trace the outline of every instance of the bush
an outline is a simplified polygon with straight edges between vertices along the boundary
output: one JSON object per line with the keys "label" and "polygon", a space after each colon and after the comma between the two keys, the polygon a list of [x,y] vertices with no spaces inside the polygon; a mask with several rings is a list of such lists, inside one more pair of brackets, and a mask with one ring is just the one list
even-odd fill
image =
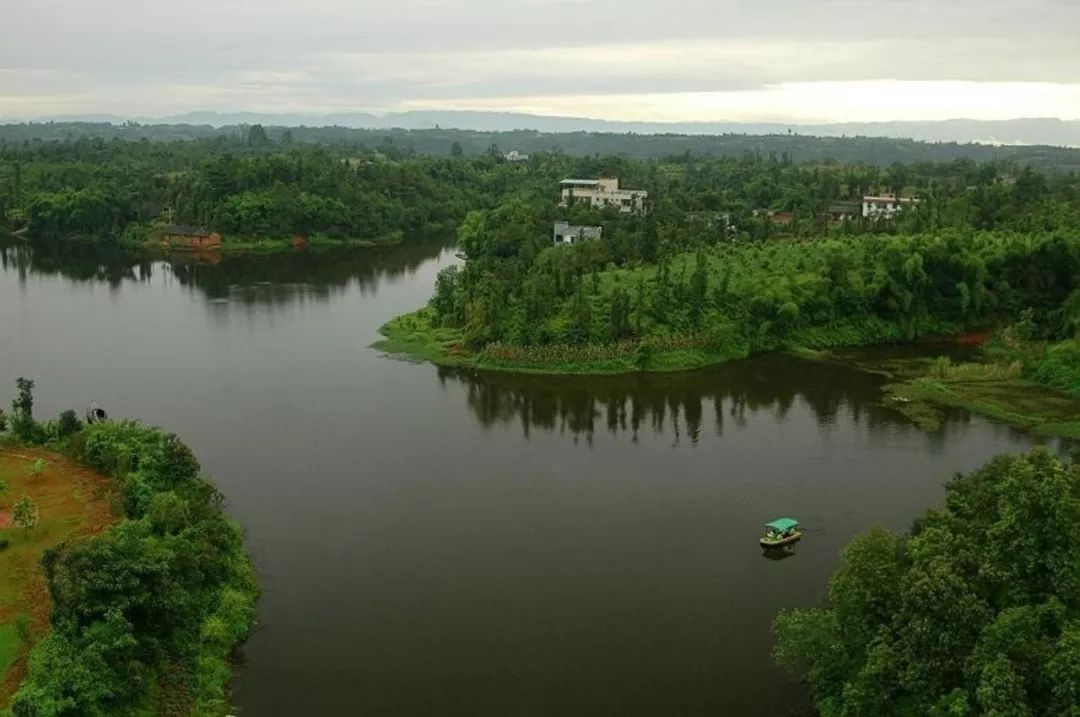
{"label": "bush", "polygon": [[1067,391],[1075,395],[1080,395],[1080,341],[1073,340],[1061,343],[1049,348],[1044,358],[1033,368],[1033,375],[1037,381],[1059,389]]}
{"label": "bush", "polygon": [[61,413],[56,426],[57,436],[62,439],[68,438],[82,429],[82,423],[75,412],[69,409]]}

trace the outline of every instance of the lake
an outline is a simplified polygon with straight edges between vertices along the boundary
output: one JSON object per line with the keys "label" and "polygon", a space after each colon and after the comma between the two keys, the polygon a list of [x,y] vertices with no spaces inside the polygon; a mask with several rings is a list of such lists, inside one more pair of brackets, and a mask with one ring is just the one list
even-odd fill
{"label": "lake", "polygon": [[[114,417],[136,417],[179,433],[228,498],[229,512],[244,525],[264,590],[258,630],[244,648],[233,697],[245,715],[515,715],[778,715],[805,707],[806,693],[772,664],[770,622],[779,608],[817,604],[844,542],[877,522],[899,531],[943,496],[943,481],[999,452],[1027,450],[1034,442],[1023,433],[956,411],[936,433],[926,433],[878,403],[880,378],[850,369],[775,355],[682,374],[560,378],[456,371],[387,357],[370,347],[385,320],[425,303],[438,270],[458,260],[445,242],[434,239],[378,250],[176,261],[141,260],[91,247],[0,245],[0,396],[12,397],[16,376],[36,379],[39,417],[98,401]],[[767,559],[756,544],[763,523],[782,514],[800,518],[808,532],[792,556]]]}

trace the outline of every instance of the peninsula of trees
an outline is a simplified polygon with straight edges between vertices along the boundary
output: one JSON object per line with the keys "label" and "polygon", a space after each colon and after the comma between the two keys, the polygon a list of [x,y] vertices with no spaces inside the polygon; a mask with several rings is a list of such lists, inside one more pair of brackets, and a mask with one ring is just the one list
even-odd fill
{"label": "peninsula of trees", "polygon": [[[221,495],[201,474],[197,460],[177,436],[127,420],[83,424],[72,410],[44,424],[34,419],[33,382],[20,379],[11,414],[0,421],[0,454],[30,450],[59,463],[72,460],[101,476],[99,489],[115,496],[117,514],[89,534],[75,534],[45,551],[42,563],[51,609],[46,635],[27,628],[24,642],[34,643],[22,672],[25,677],[9,703],[12,717],[72,717],[76,715],[164,714],[221,717],[229,712],[228,688],[232,652],[253,628],[258,590],[250,561],[244,550],[241,529],[224,514]],[[85,487],[72,479],[66,490],[72,492]],[[0,613],[0,637],[5,627]]]}

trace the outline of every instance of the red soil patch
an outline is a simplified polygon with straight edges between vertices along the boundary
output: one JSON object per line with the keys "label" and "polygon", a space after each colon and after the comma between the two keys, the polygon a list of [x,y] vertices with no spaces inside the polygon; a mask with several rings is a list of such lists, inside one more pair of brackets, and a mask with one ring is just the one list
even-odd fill
{"label": "red soil patch", "polygon": [[[8,497],[26,492],[37,504],[42,524],[30,533],[40,541],[35,552],[18,556],[8,552],[0,554],[0,570],[5,570],[9,588],[14,584],[18,593],[8,596],[13,601],[0,608],[0,623],[10,621],[18,612],[30,615],[31,632],[35,641],[48,632],[51,602],[44,573],[39,562],[40,552],[62,540],[72,540],[100,533],[116,520],[111,511],[113,488],[108,478],[60,455],[37,449],[19,447],[15,449],[0,448],[0,472],[5,473],[9,484]],[[0,678],[0,709],[7,705],[7,701],[25,676],[26,660],[20,657]],[[38,458],[47,462],[44,471],[38,476],[28,475],[28,466]],[[0,530],[11,526],[10,511],[0,511]],[[73,525],[64,520],[74,520]]]}

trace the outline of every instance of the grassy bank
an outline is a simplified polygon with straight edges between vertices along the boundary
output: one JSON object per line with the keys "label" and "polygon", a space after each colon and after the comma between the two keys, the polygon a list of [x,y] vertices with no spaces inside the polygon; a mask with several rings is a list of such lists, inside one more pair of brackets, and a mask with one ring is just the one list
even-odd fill
{"label": "grassy bank", "polygon": [[602,345],[523,347],[493,344],[472,352],[466,347],[463,330],[433,325],[431,309],[426,308],[394,318],[379,329],[384,338],[374,344],[375,348],[388,353],[441,365],[526,373],[604,375],[649,371],[659,372],[692,370],[750,355],[749,345],[735,341],[725,346],[716,341],[712,347],[706,345],[709,339],[693,335],[660,338],[646,342],[626,341]]}
{"label": "grassy bank", "polygon": [[[834,322],[828,326],[792,331],[787,340],[750,338],[729,324],[721,324],[702,331],[601,344],[522,346],[493,343],[475,351],[467,347],[464,330],[436,325],[432,308],[426,308],[396,317],[379,329],[384,337],[374,345],[383,351],[441,365],[530,373],[602,375],[641,372],[668,372],[694,370],[759,353],[786,350],[809,359],[820,359],[828,355],[825,350],[831,348],[897,343],[904,339],[903,329],[888,322],[872,319]],[[952,328],[940,322],[920,327],[920,334]]]}
{"label": "grassy bank", "polygon": [[885,378],[882,403],[898,411],[926,430],[937,430],[945,422],[947,409],[962,409],[1048,437],[1080,438],[1080,397],[1033,379],[1020,363],[984,359],[956,362],[944,357],[875,357],[856,352],[801,352],[797,354],[806,359],[828,361],[878,374]]}
{"label": "grassy bank", "polygon": [[938,359],[931,362],[926,361],[914,362],[894,381],[886,386],[886,401],[927,430],[937,429],[944,419],[943,408],[961,408],[995,420],[1028,429],[1041,436],[1080,438],[1080,398],[1027,378],[1019,364],[981,363],[976,362],[953,364],[947,360]]}
{"label": "grassy bank", "polygon": [[[800,344],[771,346],[807,360],[834,362],[882,375],[888,381],[883,390],[883,402],[928,431],[940,428],[948,408],[960,408],[1049,437],[1080,438],[1080,398],[1027,378],[1017,364],[997,362],[971,362],[954,364],[946,359],[925,356],[915,357],[867,358],[856,351],[831,351],[821,346],[822,332],[800,338],[818,339],[813,347]],[[672,371],[691,370],[751,355],[752,346],[733,337],[712,350],[699,344],[707,339],[691,335],[648,344],[626,342],[604,346],[527,348],[493,345],[476,352],[466,349],[463,330],[434,326],[431,310],[427,308],[394,318],[380,329],[384,337],[374,345],[382,351],[440,365],[530,373],[603,375],[648,371]],[[846,346],[843,331],[833,333],[839,346]]]}
{"label": "grassy bank", "polygon": [[[107,478],[57,453],[10,444],[0,446],[0,478],[6,485],[6,490],[0,494],[0,543],[6,542],[6,547],[0,550],[0,711],[6,709],[13,694],[26,675],[27,659],[31,649],[48,631],[51,606],[42,560],[44,553],[64,542],[70,542],[99,533],[116,520],[112,509],[114,493]],[[36,527],[26,531],[12,524],[12,505],[24,494],[37,506],[39,521]]]}

